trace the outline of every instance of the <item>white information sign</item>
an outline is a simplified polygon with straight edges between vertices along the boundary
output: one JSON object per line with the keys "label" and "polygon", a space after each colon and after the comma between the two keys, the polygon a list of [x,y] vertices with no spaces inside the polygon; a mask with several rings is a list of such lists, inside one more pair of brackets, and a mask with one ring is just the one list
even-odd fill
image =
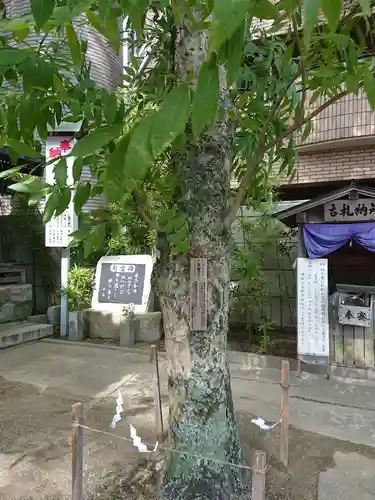
{"label": "white information sign", "polygon": [[329,332],[328,309],[328,263],[327,259],[317,259],[297,258],[297,303],[298,325],[298,354],[301,355],[329,356]]}
{"label": "white information sign", "polygon": [[148,308],[151,290],[151,278],[153,266],[153,260],[151,255],[123,255],[121,256],[105,256],[100,259],[97,264],[95,278],[95,288],[92,299],[92,308],[100,311],[109,312],[120,312],[126,307],[132,308],[134,313],[146,313]]}
{"label": "white information sign", "polygon": [[[57,247],[64,248],[68,247],[71,239],[69,235],[73,232],[78,229],[78,219],[75,214],[73,200],[71,200],[68,208],[64,213],[57,217],[53,217],[45,226],[45,247]],[[45,178],[48,184],[55,184],[55,176],[54,169],[58,161],[62,156],[66,156],[71,150],[74,143],[65,136],[50,136],[46,142],[46,159],[47,163],[52,160],[56,159],[57,161],[46,165]],[[67,169],[68,167],[67,177],[68,185],[73,183],[72,169],[75,158],[67,158]]]}
{"label": "white information sign", "polygon": [[340,222],[371,221],[375,220],[375,198],[363,198],[356,200],[336,200],[324,204],[324,220],[327,222]]}
{"label": "white information sign", "polygon": [[372,312],[370,307],[353,306],[349,305],[340,304],[339,313],[339,323],[345,325],[359,326],[366,327],[370,327],[372,322]]}

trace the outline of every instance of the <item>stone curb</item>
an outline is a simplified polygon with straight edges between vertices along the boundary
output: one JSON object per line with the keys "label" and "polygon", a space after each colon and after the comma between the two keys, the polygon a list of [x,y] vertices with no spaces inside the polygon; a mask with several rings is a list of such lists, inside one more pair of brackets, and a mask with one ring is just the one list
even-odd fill
{"label": "stone curb", "polygon": [[[282,359],[289,359],[273,356],[261,355],[250,353],[234,351],[231,350],[228,352],[229,362],[235,364],[256,369],[270,368],[271,369],[281,369],[281,365]],[[124,352],[141,354],[149,356],[149,351],[146,349],[116,345],[84,342],[75,342],[73,341],[47,338],[40,341],[51,343],[68,345],[78,347],[85,347],[114,350],[119,350]],[[297,360],[289,358],[291,371],[297,371]],[[166,358],[166,353],[159,350],[159,357]],[[306,371],[307,366],[304,364],[304,370]]]}
{"label": "stone curb", "polygon": [[[124,346],[105,344],[101,344],[86,342],[63,340],[47,338],[42,340],[42,342],[52,343],[56,344],[60,344],[77,347],[85,347],[102,349],[115,350],[121,351],[134,354],[140,354],[149,356],[150,355],[149,351],[145,349],[128,347]],[[162,352],[159,352],[159,357],[164,358],[166,357],[166,353]]]}

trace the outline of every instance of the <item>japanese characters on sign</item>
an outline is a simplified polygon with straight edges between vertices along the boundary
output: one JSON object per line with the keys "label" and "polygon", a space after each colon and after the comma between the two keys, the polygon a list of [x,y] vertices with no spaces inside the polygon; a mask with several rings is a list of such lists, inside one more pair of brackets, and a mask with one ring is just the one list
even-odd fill
{"label": "japanese characters on sign", "polygon": [[[57,217],[53,217],[45,226],[45,247],[67,247],[70,242],[70,234],[78,228],[78,220],[74,210],[73,202],[71,201],[67,210],[62,214]],[[65,136],[52,136],[47,139],[46,146],[46,159],[47,163],[52,160],[57,161],[46,165],[45,178],[47,183],[51,185],[55,184],[55,178],[54,169],[57,162],[61,157],[69,154],[73,146],[73,142],[68,140]],[[67,165],[68,169],[67,176],[68,184],[72,183],[72,167],[74,160],[73,158],[67,158]]]}
{"label": "japanese characters on sign", "polygon": [[142,299],[145,274],[145,264],[117,264],[103,263],[102,265],[98,301],[102,303],[110,303],[142,305]]}
{"label": "japanese characters on sign", "polygon": [[353,221],[368,221],[375,220],[375,199],[369,199],[347,200],[337,200],[324,204],[324,220],[327,222],[334,221],[338,222]]}
{"label": "japanese characters on sign", "polygon": [[297,303],[298,325],[298,355],[329,356],[329,333],[328,310],[328,266],[327,259],[316,259],[298,258],[297,267]]}
{"label": "japanese characters on sign", "polygon": [[346,305],[340,304],[339,313],[339,323],[345,325],[349,325],[366,327],[370,327],[372,322],[372,312],[370,307],[366,307]]}
{"label": "japanese characters on sign", "polygon": [[205,331],[207,328],[207,258],[192,258],[190,261],[190,327],[192,331]]}
{"label": "japanese characters on sign", "polygon": [[97,264],[95,281],[96,287],[93,295],[92,306],[95,309],[105,311],[122,311],[123,307],[127,305],[134,305],[134,313],[142,313],[147,311],[151,289],[151,276],[153,264],[152,257],[147,255],[131,255],[127,256],[106,256],[101,258]]}

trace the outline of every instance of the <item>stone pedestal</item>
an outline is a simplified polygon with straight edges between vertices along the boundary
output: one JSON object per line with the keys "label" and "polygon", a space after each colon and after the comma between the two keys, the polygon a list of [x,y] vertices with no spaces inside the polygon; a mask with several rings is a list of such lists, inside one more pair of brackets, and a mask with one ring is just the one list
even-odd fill
{"label": "stone pedestal", "polygon": [[85,337],[84,311],[76,311],[74,312],[69,312],[69,316],[68,335],[69,341],[83,341]]}
{"label": "stone pedestal", "polygon": [[162,332],[161,327],[161,313],[157,312],[129,315],[123,315],[122,313],[98,311],[94,309],[88,309],[84,311],[85,335],[91,338],[97,338],[119,340],[121,345],[131,345],[138,342],[142,342],[151,343],[160,340]]}
{"label": "stone pedestal", "polygon": [[32,313],[32,285],[26,284],[19,285],[18,283],[13,285],[0,285],[0,324],[16,321],[25,321]]}

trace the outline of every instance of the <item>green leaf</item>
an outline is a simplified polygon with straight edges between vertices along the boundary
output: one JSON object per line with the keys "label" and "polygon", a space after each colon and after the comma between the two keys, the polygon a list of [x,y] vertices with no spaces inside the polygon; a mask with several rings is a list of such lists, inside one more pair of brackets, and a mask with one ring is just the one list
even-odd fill
{"label": "green leaf", "polygon": [[163,102],[160,109],[155,116],[151,136],[151,145],[153,153],[155,157],[159,156],[174,140],[178,136],[184,132],[187,120],[188,120],[190,111],[190,97],[188,85],[182,84],[172,89],[170,93],[166,97]]}
{"label": "green leaf", "polygon": [[85,136],[76,143],[71,152],[70,156],[81,157],[90,155],[99,150],[106,145],[112,140],[118,138],[121,133],[123,128],[122,124],[111,125],[111,126],[100,129],[90,134]]}
{"label": "green leaf", "polygon": [[211,25],[209,32],[209,43],[210,51],[217,51],[228,40],[229,40],[243,22],[250,7],[250,3],[249,0],[215,0]]}
{"label": "green leaf", "polygon": [[244,37],[245,31],[245,26],[243,22],[239,28],[232,36],[228,41],[226,48],[226,60],[227,78],[227,82],[229,86],[236,80],[243,58]]}
{"label": "green leaf", "polygon": [[23,50],[7,48],[6,49],[2,48],[4,49],[0,49],[0,66],[11,66],[19,64],[26,60],[31,54]]}
{"label": "green leaf", "polygon": [[71,233],[70,236],[72,238],[70,243],[69,246],[70,247],[74,246],[83,241],[87,238],[90,232],[90,228],[82,228]]}
{"label": "green leaf", "polygon": [[82,174],[83,166],[83,158],[76,158],[74,162],[73,169],[73,181],[75,182],[79,182],[81,178]]}
{"label": "green leaf", "polygon": [[82,64],[83,59],[83,55],[82,53],[80,44],[72,24],[73,23],[69,22],[66,27],[68,44],[72,59],[74,66],[80,68]]}
{"label": "green leaf", "polygon": [[304,0],[304,38],[306,50],[308,47],[311,39],[312,33],[315,27],[317,21],[319,10],[321,6],[321,0]]}
{"label": "green leaf", "polygon": [[117,99],[115,94],[106,91],[103,93],[104,115],[104,116],[106,120],[109,124],[111,124],[115,121],[117,113]]}
{"label": "green leaf", "polygon": [[53,191],[48,197],[45,204],[43,214],[43,221],[45,224],[49,222],[52,218],[54,214],[56,207],[58,203],[58,193],[57,191]]}
{"label": "green leaf", "polygon": [[66,157],[63,157],[58,161],[54,167],[54,172],[56,183],[59,187],[65,187],[67,182],[67,168]]}
{"label": "green leaf", "polygon": [[128,188],[132,186],[130,181],[139,180],[143,179],[147,172],[152,161],[150,149],[150,136],[153,125],[154,114],[143,118],[135,127],[130,136],[130,140],[128,145],[124,163],[123,176],[124,180],[129,183]]}
{"label": "green leaf", "polygon": [[322,0],[322,4],[323,12],[327,20],[329,28],[333,31],[335,31],[338,25],[340,20],[341,6],[341,0]]}
{"label": "green leaf", "polygon": [[44,184],[42,180],[40,178],[31,176],[32,177],[29,177],[25,180],[18,183],[16,183],[12,185],[7,189],[9,189],[16,192],[28,194],[33,194],[38,193],[44,188]]}
{"label": "green leaf", "polygon": [[214,57],[209,61],[204,63],[201,68],[199,73],[196,91],[193,101],[192,114],[192,127],[194,136],[198,137],[206,125],[211,126],[215,121],[217,115],[219,96],[219,70]]}
{"label": "green leaf", "polygon": [[99,16],[90,10],[87,10],[86,13],[88,19],[91,25],[108,40],[116,51],[118,52],[120,47],[120,31],[118,27],[118,23],[115,9],[112,9],[110,13],[107,15],[103,21]]}
{"label": "green leaf", "polygon": [[31,0],[31,10],[37,26],[40,30],[44,25],[51,17],[55,6],[55,0]]}
{"label": "green leaf", "polygon": [[23,167],[13,167],[13,168],[5,170],[0,172],[0,179],[2,179],[10,177],[14,174],[19,172],[22,168]]}
{"label": "green leaf", "polygon": [[375,109],[375,82],[374,78],[372,74],[369,70],[366,70],[363,77],[364,89],[368,99],[370,105],[373,110]]}
{"label": "green leaf", "polygon": [[32,148],[26,144],[20,141],[13,139],[7,139],[7,145],[11,148],[18,154],[27,157],[40,157],[41,155]]}
{"label": "green leaf", "polygon": [[55,215],[56,217],[60,215],[65,212],[65,211],[68,207],[71,199],[71,191],[69,187],[61,187],[57,192],[57,203],[55,211]]}
{"label": "green leaf", "polygon": [[83,183],[78,186],[75,193],[74,198],[74,209],[76,214],[79,215],[83,206],[88,200],[90,196],[91,192],[91,185],[88,183]]}
{"label": "green leaf", "polygon": [[369,17],[371,16],[371,4],[370,0],[359,0],[359,3],[365,15]]}
{"label": "green leaf", "polygon": [[278,10],[276,6],[268,0],[252,0],[250,3],[251,7],[250,8],[250,13],[255,17],[259,19],[276,19],[278,16]]}
{"label": "green leaf", "polygon": [[84,243],[84,256],[87,257],[91,254],[93,250],[100,250],[104,242],[106,234],[106,228],[105,224],[99,224],[89,233]]}

